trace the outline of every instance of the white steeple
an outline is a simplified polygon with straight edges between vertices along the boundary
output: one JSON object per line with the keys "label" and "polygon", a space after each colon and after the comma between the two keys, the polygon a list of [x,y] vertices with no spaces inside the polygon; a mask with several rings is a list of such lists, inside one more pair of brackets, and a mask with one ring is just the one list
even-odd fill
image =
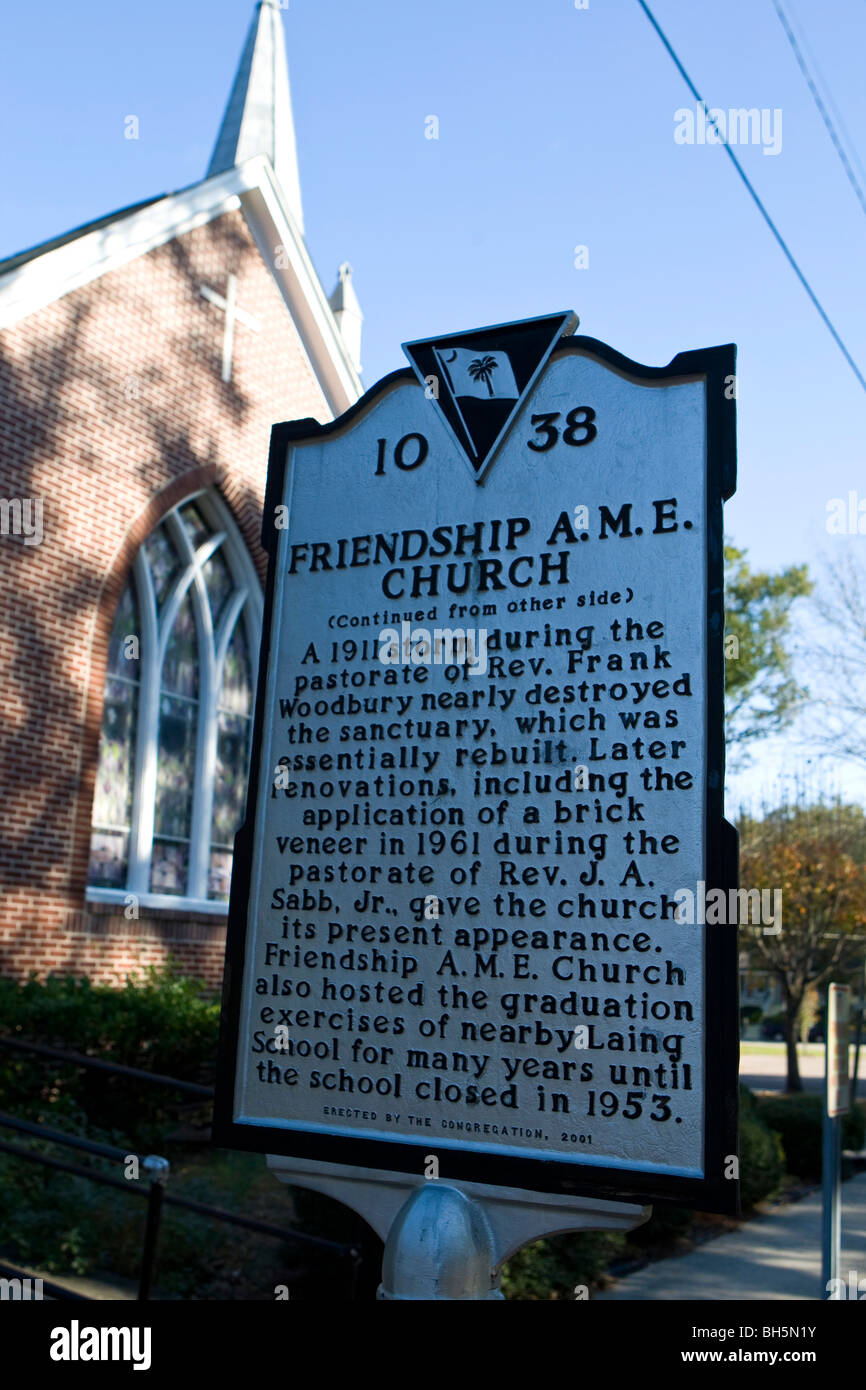
{"label": "white steeple", "polygon": [[363,316],[357,296],[351,281],[352,269],[348,262],[344,262],[339,267],[337,284],[329,299],[329,303],[344,341],[356,370],[360,374],[361,370],[360,355]]}
{"label": "white steeple", "polygon": [[208,170],[208,177],[228,170],[257,155],[266,155],[270,160],[289,209],[302,235],[303,219],[296,147],[283,28],[276,0],[260,0],[256,7]]}

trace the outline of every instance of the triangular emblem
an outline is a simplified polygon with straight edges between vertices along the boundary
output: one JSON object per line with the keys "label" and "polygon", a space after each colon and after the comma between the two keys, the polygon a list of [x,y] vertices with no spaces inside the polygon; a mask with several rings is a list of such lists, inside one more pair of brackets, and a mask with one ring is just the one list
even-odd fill
{"label": "triangular emblem", "polygon": [[574,311],[565,312],[406,343],[402,346],[432,406],[436,407],[479,482],[560,338],[575,331],[579,321]]}

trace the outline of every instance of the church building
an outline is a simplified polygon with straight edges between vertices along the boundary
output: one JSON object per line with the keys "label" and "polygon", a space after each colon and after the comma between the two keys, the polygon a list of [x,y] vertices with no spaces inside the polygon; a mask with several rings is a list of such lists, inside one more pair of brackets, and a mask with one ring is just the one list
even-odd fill
{"label": "church building", "polygon": [[0,262],[0,695],[3,733],[0,766],[0,974],[70,973],[108,982],[171,957],[215,985],[221,980],[234,833],[243,814],[266,563],[259,540],[271,424],[293,418],[333,419],[360,397],[361,314],[346,264],[330,300],[317,276],[306,243],[282,19],[275,0],[257,4],[206,176],[193,186],[112,213]]}

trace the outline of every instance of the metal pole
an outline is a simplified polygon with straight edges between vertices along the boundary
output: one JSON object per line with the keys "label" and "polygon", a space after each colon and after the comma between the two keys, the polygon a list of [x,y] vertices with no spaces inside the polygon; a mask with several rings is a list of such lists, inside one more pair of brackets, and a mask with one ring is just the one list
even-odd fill
{"label": "metal pole", "polygon": [[831,1046],[836,1044],[836,1013],[834,986],[828,988],[825,1016],[825,1068],[822,1115],[822,1281],[821,1300],[830,1298],[831,1282],[837,1278],[841,1233],[840,1208],[841,1161],[840,1144],[840,1118],[830,1113],[831,1064],[835,1059],[835,1051],[831,1059]]}
{"label": "metal pole", "polygon": [[823,1215],[822,1236],[822,1300],[830,1296],[831,1281],[837,1279],[841,1234],[840,1190],[841,1179],[839,1134],[840,1130],[840,1118],[828,1115],[825,1104],[823,1117],[822,1156]]}
{"label": "metal pole", "polygon": [[378,1293],[378,1299],[399,1301],[420,1300],[503,1300],[494,1266],[494,1242],[492,1232],[483,1208],[460,1190],[432,1179],[422,1187],[417,1187],[397,1215],[387,1238],[383,1263],[383,1278]]}
{"label": "metal pole", "polygon": [[858,1083],[860,1047],[864,1017],[864,1011],[866,1011],[866,957],[864,957],[863,974],[861,985],[860,1001],[855,1036],[853,1068],[850,1087],[850,1111],[854,1110],[856,1103]]}
{"label": "metal pole", "polygon": [[167,1182],[170,1170],[169,1160],[153,1155],[148,1155],[142,1160],[142,1165],[150,1180],[150,1186],[144,1235],[138,1301],[149,1301],[155,1263],[165,1183]]}
{"label": "metal pole", "polygon": [[356,1248],[352,1248],[348,1253],[347,1258],[349,1262],[349,1280],[348,1297],[349,1301],[355,1301],[357,1294],[357,1289],[361,1267],[361,1254],[360,1250]]}

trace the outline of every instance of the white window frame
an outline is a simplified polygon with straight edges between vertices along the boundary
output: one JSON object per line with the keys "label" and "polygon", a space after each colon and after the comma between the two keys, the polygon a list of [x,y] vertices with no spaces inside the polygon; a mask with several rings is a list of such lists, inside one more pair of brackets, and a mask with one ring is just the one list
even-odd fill
{"label": "white window frame", "polygon": [[[228,904],[207,898],[218,724],[218,699],[226,654],[237,621],[244,622],[253,690],[255,694],[264,602],[256,571],[239,531],[224,502],[212,488],[186,495],[159,523],[169,534],[182,565],[164,600],[160,618],[150,570],[142,544],[135,558],[132,578],[139,616],[141,664],[137,706],[134,779],[130,826],[126,888],[86,887],[86,901],[128,905],[132,897],[140,906],[227,915]],[[153,893],[149,888],[154,832],[159,720],[164,657],[178,609],[189,591],[192,597],[198,645],[199,688],[195,775],[190,826],[188,888],[187,894]],[[225,559],[235,585],[216,633],[212,623],[210,606],[202,566],[218,548]],[[179,512],[194,502],[214,532],[194,551]]]}

